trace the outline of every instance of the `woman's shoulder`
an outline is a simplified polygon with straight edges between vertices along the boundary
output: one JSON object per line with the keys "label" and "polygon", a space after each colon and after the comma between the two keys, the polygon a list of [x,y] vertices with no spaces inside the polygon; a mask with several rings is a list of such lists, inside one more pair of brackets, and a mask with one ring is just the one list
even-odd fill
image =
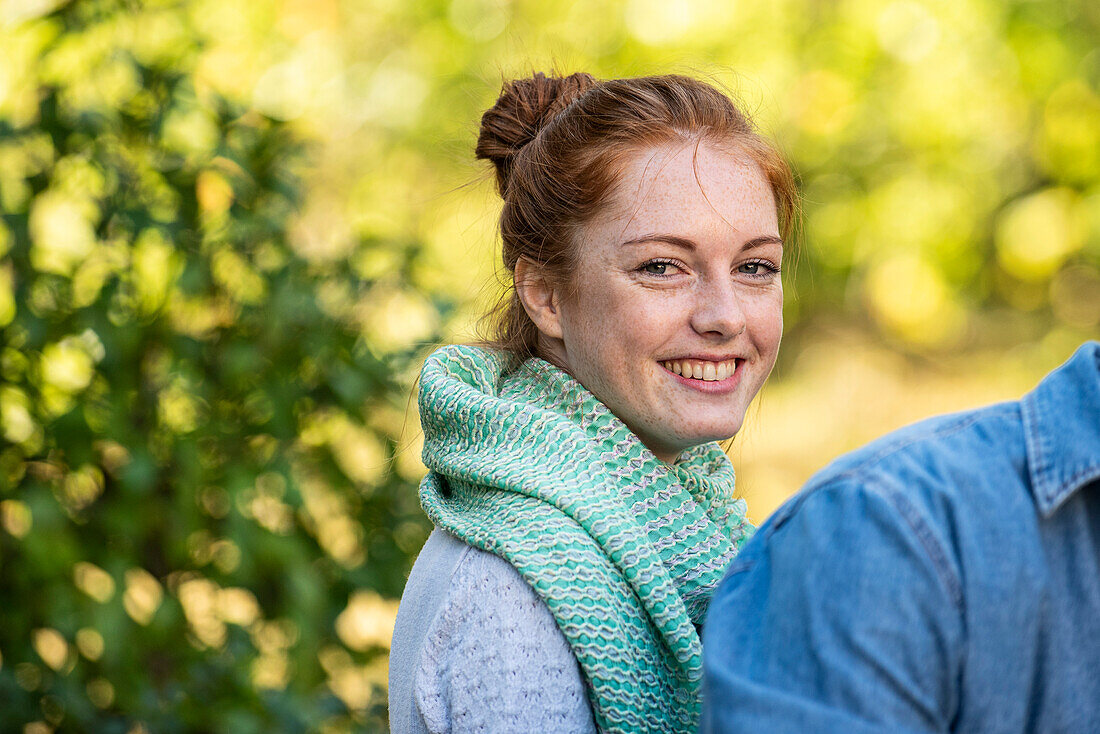
{"label": "woman's shoulder", "polygon": [[553,617],[545,604],[511,564],[497,555],[474,548],[469,548],[455,572],[451,585],[450,594],[455,606],[460,607],[472,606],[481,614],[491,611],[501,611],[514,620],[525,620],[532,619],[553,621]]}
{"label": "woman's shoulder", "polygon": [[549,639],[568,653],[568,645],[548,607],[510,563],[499,556],[467,545],[440,530],[436,532],[447,537],[442,555],[451,556],[457,554],[451,573],[445,573],[451,562],[442,563],[446,578],[436,579],[441,583],[441,605],[431,624],[429,644],[436,638],[450,640],[493,641],[483,649],[508,647],[514,652],[522,652],[529,646],[534,657]]}
{"label": "woman's shoulder", "polygon": [[442,578],[440,604],[434,617],[426,627],[415,667],[413,685],[416,710],[429,731],[494,730],[523,730],[532,724],[564,731],[592,731],[591,715],[579,666],[547,606],[508,562],[498,556],[471,547],[437,529],[434,543],[425,546],[429,563]]}
{"label": "woman's shoulder", "polygon": [[402,612],[415,613],[424,628],[446,612],[455,622],[470,615],[481,615],[497,611],[505,612],[509,619],[520,621],[531,615],[537,618],[553,618],[549,611],[514,567],[505,560],[493,554],[473,547],[438,528],[432,532],[417,558],[405,588],[401,604]]}

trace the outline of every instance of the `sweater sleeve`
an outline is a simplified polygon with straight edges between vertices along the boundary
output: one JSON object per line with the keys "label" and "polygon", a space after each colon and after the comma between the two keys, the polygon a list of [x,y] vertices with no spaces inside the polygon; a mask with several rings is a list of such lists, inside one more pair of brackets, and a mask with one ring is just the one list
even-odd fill
{"label": "sweater sleeve", "polygon": [[548,608],[509,563],[485,551],[470,550],[456,569],[447,597],[426,636],[414,677],[414,696],[417,709],[428,731],[434,734],[494,731],[542,731],[588,733],[596,730],[579,666]]}

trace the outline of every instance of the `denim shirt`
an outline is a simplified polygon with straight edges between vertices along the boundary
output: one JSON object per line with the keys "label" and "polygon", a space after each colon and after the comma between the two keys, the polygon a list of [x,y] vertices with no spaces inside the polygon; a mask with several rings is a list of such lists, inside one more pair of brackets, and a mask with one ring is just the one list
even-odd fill
{"label": "denim shirt", "polygon": [[813,477],[802,492],[777,511],[742,550],[713,598],[704,631],[704,731],[816,734],[820,732],[903,734],[914,732],[1100,732],[1100,344],[1090,341],[1021,400],[920,422],[842,457]]}

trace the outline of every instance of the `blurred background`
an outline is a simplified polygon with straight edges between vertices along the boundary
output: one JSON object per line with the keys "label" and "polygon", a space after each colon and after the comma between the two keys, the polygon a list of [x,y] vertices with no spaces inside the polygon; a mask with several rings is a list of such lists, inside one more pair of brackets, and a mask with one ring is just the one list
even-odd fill
{"label": "blurred background", "polygon": [[151,0],[0,0],[0,601],[0,730],[130,732],[384,731],[388,639],[406,574],[430,528],[415,499],[422,468],[413,382],[423,357],[440,343],[473,339],[478,315],[500,292],[495,225],[499,206],[488,169],[472,160],[479,119],[507,78],[537,70],[589,71],[603,78],[678,71],[712,80],[738,97],[795,165],[804,195],[803,236],[787,272],[787,330],[778,366],[730,451],[753,518],[760,522],[814,471],[842,451],[924,416],[1018,396],[1100,330],[1100,5],[1090,0]]}

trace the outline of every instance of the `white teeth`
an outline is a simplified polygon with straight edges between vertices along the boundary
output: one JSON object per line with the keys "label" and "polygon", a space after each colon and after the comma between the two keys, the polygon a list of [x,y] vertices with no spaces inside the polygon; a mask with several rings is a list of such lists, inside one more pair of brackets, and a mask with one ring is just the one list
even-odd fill
{"label": "white teeth", "polygon": [[702,381],[718,381],[725,380],[736,372],[736,360],[720,362],[680,360],[682,361],[667,361],[661,363],[664,368],[675,374]]}

